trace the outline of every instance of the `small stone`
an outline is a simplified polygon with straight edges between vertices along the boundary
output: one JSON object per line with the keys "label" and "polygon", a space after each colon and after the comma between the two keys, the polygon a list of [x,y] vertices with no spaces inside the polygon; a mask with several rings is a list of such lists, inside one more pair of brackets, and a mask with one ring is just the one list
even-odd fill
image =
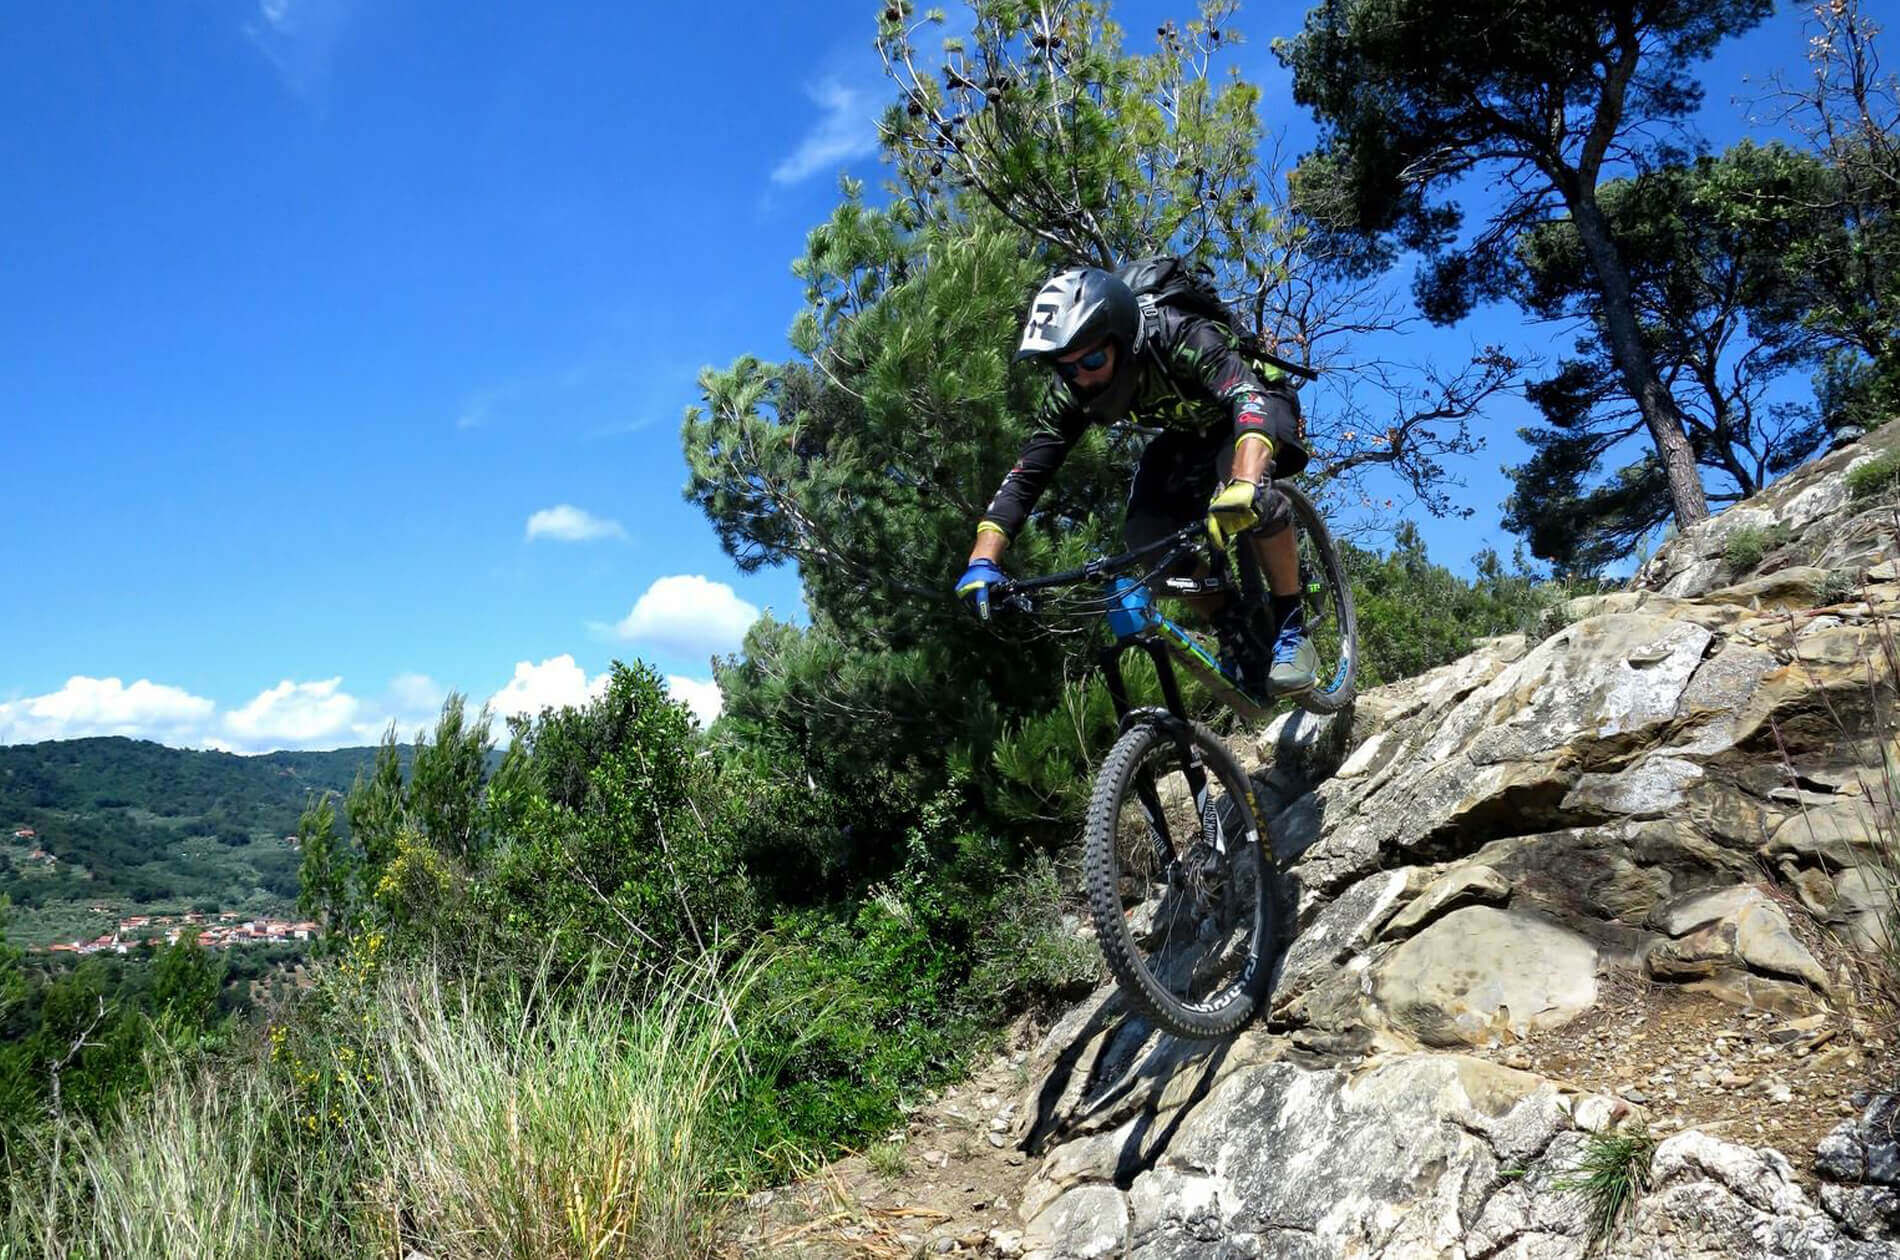
{"label": "small stone", "polygon": [[1792,1090],[1786,1082],[1776,1081],[1769,1085],[1767,1091],[1771,1100],[1777,1103],[1784,1104],[1791,1102],[1793,1095]]}
{"label": "small stone", "polygon": [[775,1198],[775,1192],[769,1188],[754,1193],[748,1196],[746,1202],[747,1209],[759,1210],[771,1204]]}
{"label": "small stone", "polygon": [[923,1153],[921,1157],[925,1165],[935,1168],[945,1167],[949,1161],[949,1155],[945,1152],[938,1150],[931,1150]]}
{"label": "small stone", "polygon": [[1007,1142],[1006,1138],[999,1132],[991,1132],[986,1135],[990,1145],[995,1148],[1000,1149],[1006,1146]]}
{"label": "small stone", "polygon": [[992,1119],[989,1123],[990,1132],[997,1133],[1008,1131],[1009,1123],[1007,1119],[1001,1116]]}
{"label": "small stone", "polygon": [[1632,1086],[1624,1086],[1617,1091],[1626,1101],[1639,1105],[1647,1103],[1648,1095],[1639,1088]]}
{"label": "small stone", "polygon": [[1718,1079],[1718,1083],[1725,1089],[1738,1090],[1745,1089],[1756,1081],[1754,1077],[1732,1072],[1725,1072]]}
{"label": "small stone", "polygon": [[933,1245],[933,1250],[940,1254],[946,1254],[957,1249],[959,1242],[955,1237],[947,1236],[938,1239]]}
{"label": "small stone", "polygon": [[1006,1164],[1013,1166],[1020,1166],[1026,1162],[1026,1157],[1021,1151],[1016,1152],[1011,1152],[1006,1158]]}
{"label": "small stone", "polygon": [[1022,1255],[1023,1250],[1022,1231],[1014,1229],[999,1228],[990,1231],[987,1237],[988,1244],[1000,1257],[1011,1258]]}

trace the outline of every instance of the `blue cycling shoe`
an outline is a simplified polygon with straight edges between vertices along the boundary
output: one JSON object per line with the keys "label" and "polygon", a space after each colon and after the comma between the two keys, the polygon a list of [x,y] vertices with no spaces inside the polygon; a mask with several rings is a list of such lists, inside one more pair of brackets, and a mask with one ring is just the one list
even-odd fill
{"label": "blue cycling shoe", "polygon": [[1305,629],[1302,612],[1296,608],[1281,626],[1274,645],[1269,680],[1272,691],[1277,694],[1293,694],[1311,689],[1316,683],[1319,653]]}

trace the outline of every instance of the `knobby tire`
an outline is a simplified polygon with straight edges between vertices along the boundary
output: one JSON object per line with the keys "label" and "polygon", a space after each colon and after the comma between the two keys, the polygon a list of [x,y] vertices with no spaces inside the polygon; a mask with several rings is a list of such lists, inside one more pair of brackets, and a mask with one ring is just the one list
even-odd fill
{"label": "knobby tire", "polygon": [[[1295,532],[1300,538],[1302,583],[1316,577],[1320,584],[1320,607],[1315,609],[1310,595],[1305,596],[1308,625],[1316,632],[1316,645],[1337,636],[1338,649],[1332,662],[1325,659],[1326,649],[1322,649],[1321,670],[1331,668],[1331,677],[1317,679],[1312,687],[1290,697],[1298,706],[1316,714],[1335,714],[1350,705],[1356,695],[1357,639],[1356,615],[1350,582],[1336,547],[1315,504],[1291,482],[1277,482],[1276,487],[1285,494],[1293,511]],[[1309,575],[1308,566],[1318,571]]]}
{"label": "knobby tire", "polygon": [[[1222,741],[1200,723],[1186,723],[1187,737],[1199,752],[1207,777],[1209,802],[1223,814],[1227,856],[1219,877],[1223,883],[1221,911],[1202,916],[1202,923],[1231,923],[1216,934],[1245,929],[1245,961],[1211,993],[1197,999],[1177,992],[1155,971],[1164,949],[1149,957],[1130,922],[1147,903],[1126,906],[1123,893],[1142,886],[1143,871],[1133,869],[1141,854],[1123,824],[1131,813],[1141,818],[1137,787],[1145,766],[1161,757],[1164,765],[1179,766],[1178,744],[1166,718],[1137,721],[1117,740],[1096,778],[1085,834],[1085,876],[1098,941],[1128,1003],[1154,1024],[1187,1039],[1216,1039],[1233,1033],[1253,1014],[1270,980],[1273,949],[1272,863],[1254,813],[1248,778]],[[1171,835],[1177,855],[1188,855],[1202,835],[1189,835]],[[1178,952],[1175,963],[1188,959],[1190,972],[1200,960]],[[1200,821],[1192,806],[1182,806],[1185,817]],[[1235,967],[1229,962],[1218,965],[1223,975]],[[1155,898],[1164,907],[1173,893]],[[1209,958],[1232,952],[1223,947]]]}

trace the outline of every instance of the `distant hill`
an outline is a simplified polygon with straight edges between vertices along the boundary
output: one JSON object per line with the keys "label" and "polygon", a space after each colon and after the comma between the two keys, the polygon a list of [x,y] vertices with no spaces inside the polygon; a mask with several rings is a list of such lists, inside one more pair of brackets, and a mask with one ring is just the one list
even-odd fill
{"label": "distant hill", "polygon": [[0,889],[15,905],[7,936],[28,945],[71,938],[106,924],[124,910],[206,909],[281,914],[295,905],[299,853],[287,842],[311,793],[346,792],[360,768],[367,773],[376,749],[364,747],[325,752],[283,752],[252,756],[171,748],[147,741],[110,737],[0,746]]}

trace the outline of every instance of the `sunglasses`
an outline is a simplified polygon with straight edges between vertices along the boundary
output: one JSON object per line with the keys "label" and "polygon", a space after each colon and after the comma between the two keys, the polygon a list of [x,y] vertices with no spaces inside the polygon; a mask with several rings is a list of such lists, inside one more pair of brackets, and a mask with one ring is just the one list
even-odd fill
{"label": "sunglasses", "polygon": [[1107,346],[1101,346],[1072,361],[1052,360],[1056,372],[1065,380],[1074,380],[1080,372],[1093,372],[1104,366],[1108,360],[1109,350]]}

